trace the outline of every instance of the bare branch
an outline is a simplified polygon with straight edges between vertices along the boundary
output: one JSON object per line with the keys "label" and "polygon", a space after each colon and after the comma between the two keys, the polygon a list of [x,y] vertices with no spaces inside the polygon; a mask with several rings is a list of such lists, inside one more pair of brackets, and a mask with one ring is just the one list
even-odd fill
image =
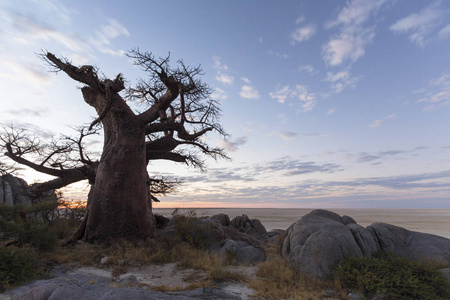
{"label": "bare branch", "polygon": [[61,59],[57,58],[55,55],[49,52],[45,52],[39,56],[46,61],[49,65],[55,69],[55,72],[60,71],[58,70],[65,72],[68,76],[77,81],[85,84],[98,91],[102,91],[103,89],[102,84],[97,76],[97,72],[94,67],[87,65],[81,66],[79,68],[71,64],[69,60],[65,58]]}

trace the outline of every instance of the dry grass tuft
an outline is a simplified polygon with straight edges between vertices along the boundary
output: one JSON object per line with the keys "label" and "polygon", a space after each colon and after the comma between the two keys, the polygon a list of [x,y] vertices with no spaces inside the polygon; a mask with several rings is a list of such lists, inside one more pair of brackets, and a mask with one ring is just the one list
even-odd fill
{"label": "dry grass tuft", "polygon": [[310,299],[327,299],[327,291],[333,290],[336,291],[334,297],[338,296],[339,299],[347,299],[346,293],[340,291],[338,287],[333,282],[320,280],[302,275],[297,273],[289,267],[286,261],[273,249],[265,249],[269,254],[266,261],[258,264],[258,269],[256,273],[256,278],[249,282],[249,287],[255,290],[254,296],[259,299]]}
{"label": "dry grass tuft", "polygon": [[210,281],[201,281],[200,282],[196,282],[188,285],[186,286],[171,286],[163,284],[164,285],[155,286],[151,288],[151,289],[155,291],[166,292],[178,292],[182,291],[193,290],[210,286],[212,286]]}
{"label": "dry grass tuft", "polygon": [[214,286],[216,283],[226,281],[247,281],[246,277],[240,273],[227,270],[227,267],[217,255],[209,253],[205,250],[198,249],[189,243],[180,241],[176,243],[169,243],[162,239],[158,239],[136,244],[124,240],[108,246],[103,246],[88,244],[80,242],[73,246],[67,247],[57,247],[52,253],[45,256],[45,260],[55,263],[76,263],[80,266],[93,266],[111,269],[112,278],[115,279],[128,271],[130,267],[144,266],[151,264],[155,264],[176,263],[178,270],[192,269],[202,271],[197,272],[198,276],[192,275],[184,280],[190,284],[186,287],[157,287],[156,290],[176,291],[193,289],[199,287]]}

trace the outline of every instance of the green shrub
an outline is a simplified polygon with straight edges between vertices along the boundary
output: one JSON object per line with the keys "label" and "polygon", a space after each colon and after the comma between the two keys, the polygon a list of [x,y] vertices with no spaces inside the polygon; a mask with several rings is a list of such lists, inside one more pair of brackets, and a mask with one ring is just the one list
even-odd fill
{"label": "green shrub", "polygon": [[[57,242],[57,235],[49,230],[50,224],[44,220],[43,216],[48,213],[49,209],[54,208],[56,203],[41,203],[43,204],[25,206],[21,205],[8,206],[4,205],[0,205],[0,225],[1,229],[0,240],[9,241],[14,241],[14,244],[19,245],[29,244],[33,247],[41,251],[49,251],[53,250]],[[31,215],[35,217],[26,217]]]}
{"label": "green shrub", "polygon": [[19,285],[43,275],[44,273],[44,269],[39,262],[35,252],[31,249],[22,249],[11,246],[6,248],[0,247],[0,293],[11,287]]}
{"label": "green shrub", "polygon": [[48,252],[54,250],[57,242],[57,235],[49,230],[49,225],[36,221],[33,222],[27,222],[23,224],[20,224],[16,227],[17,241],[21,245],[25,244],[29,244],[33,247],[40,251]]}
{"label": "green shrub", "polygon": [[343,288],[355,289],[367,296],[377,294],[391,297],[395,299],[450,299],[450,285],[446,278],[432,265],[409,260],[386,252],[380,252],[374,258],[362,257],[353,257],[342,260],[337,266],[334,273],[336,280],[340,283]]}

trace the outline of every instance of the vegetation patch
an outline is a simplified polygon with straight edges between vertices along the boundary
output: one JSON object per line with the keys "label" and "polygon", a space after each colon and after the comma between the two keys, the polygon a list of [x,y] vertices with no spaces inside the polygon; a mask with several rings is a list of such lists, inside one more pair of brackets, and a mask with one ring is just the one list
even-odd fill
{"label": "vegetation patch", "polygon": [[23,248],[23,249],[13,246],[5,248],[0,246],[0,292],[4,292],[6,289],[23,284],[33,279],[41,277],[45,274],[45,270],[36,253],[33,249]]}
{"label": "vegetation patch", "polygon": [[435,265],[422,263],[413,261],[385,252],[380,252],[374,258],[360,257],[353,257],[344,259],[339,263],[334,272],[336,280],[343,288],[357,290],[361,293],[367,296],[376,295],[381,295],[397,299],[450,299],[450,284],[444,276],[437,269]]}
{"label": "vegetation patch", "polygon": [[332,291],[334,298],[346,299],[346,296],[333,281],[324,281],[296,273],[281,256],[276,247],[268,247],[265,249],[267,257],[266,261],[259,263],[255,278],[249,282],[249,287],[255,290],[255,298],[272,299],[322,299],[327,297],[329,292]]}
{"label": "vegetation patch", "polygon": [[[219,283],[232,281],[248,283],[250,288],[255,289],[255,298],[274,299],[317,299],[330,297],[348,300],[348,291],[357,291],[366,296],[380,295],[394,299],[450,299],[450,284],[434,265],[415,262],[387,253],[381,252],[372,258],[354,257],[342,260],[335,269],[334,277],[327,281],[320,280],[296,273],[281,256],[277,246],[273,245],[265,247],[266,261],[259,264],[255,279],[250,280],[241,273],[230,269],[230,262],[224,262],[217,256],[204,249],[205,241],[212,228],[193,212],[184,215],[176,214],[175,226],[178,236],[168,236],[161,234],[156,234],[155,238],[144,241],[131,241],[123,239],[107,246],[90,244],[79,242],[70,246],[62,246],[57,242],[68,237],[74,231],[78,223],[73,217],[53,219],[49,220],[43,217],[48,211],[49,207],[45,205],[33,207],[14,206],[10,207],[0,206],[0,220],[2,231],[0,235],[0,291],[21,285],[31,280],[45,276],[46,270],[44,266],[50,263],[75,263],[79,266],[87,265],[107,268],[112,271],[112,276],[116,278],[133,267],[155,264],[176,263],[177,269],[192,269],[197,270],[183,278],[187,285],[174,287],[162,285],[153,289],[164,291],[177,291],[209,286],[215,286]],[[27,218],[32,213],[34,218]]]}
{"label": "vegetation patch", "polygon": [[187,242],[193,246],[197,248],[206,249],[208,245],[207,243],[209,239],[211,232],[212,227],[211,223],[207,222],[205,218],[197,216],[195,210],[191,210],[186,213],[182,214],[177,209],[172,213],[173,217],[173,222],[176,228],[176,232],[180,239]]}

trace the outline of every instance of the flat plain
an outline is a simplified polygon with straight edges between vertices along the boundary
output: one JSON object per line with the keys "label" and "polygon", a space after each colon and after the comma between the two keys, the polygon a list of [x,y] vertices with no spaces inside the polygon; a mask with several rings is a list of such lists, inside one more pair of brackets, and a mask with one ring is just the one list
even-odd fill
{"label": "flat plain", "polygon": [[[340,215],[347,215],[351,217],[360,225],[365,227],[376,222],[381,222],[403,227],[410,230],[428,233],[450,238],[450,209],[354,209],[342,208],[334,209],[332,208],[328,210],[338,213]],[[274,229],[286,229],[304,215],[314,209],[282,208],[195,208],[183,208],[178,211],[182,213],[194,210],[197,216],[211,216],[215,214],[222,213],[229,215],[230,219],[243,214],[248,215],[250,219],[259,219],[268,231]],[[175,209],[166,209],[154,208],[154,213],[170,217]]]}

